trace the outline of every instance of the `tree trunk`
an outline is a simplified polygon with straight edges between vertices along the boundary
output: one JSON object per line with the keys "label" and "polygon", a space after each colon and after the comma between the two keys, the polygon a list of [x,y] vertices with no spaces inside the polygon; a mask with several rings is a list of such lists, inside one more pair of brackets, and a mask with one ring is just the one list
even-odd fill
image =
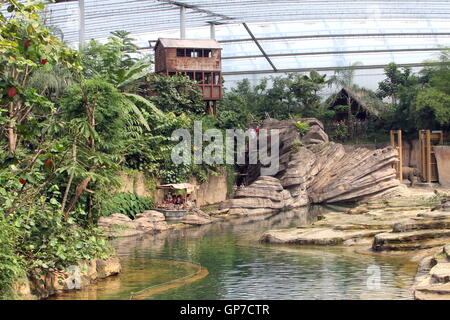
{"label": "tree trunk", "polygon": [[77,186],[75,194],[72,199],[69,205],[65,211],[64,214],[67,215],[73,208],[81,195],[86,189],[91,179],[91,177],[87,177]]}
{"label": "tree trunk", "polygon": [[10,121],[8,124],[8,144],[9,150],[11,154],[14,154],[16,149],[17,136],[15,120],[13,113],[14,113],[14,108],[13,103],[9,103],[9,111]]}

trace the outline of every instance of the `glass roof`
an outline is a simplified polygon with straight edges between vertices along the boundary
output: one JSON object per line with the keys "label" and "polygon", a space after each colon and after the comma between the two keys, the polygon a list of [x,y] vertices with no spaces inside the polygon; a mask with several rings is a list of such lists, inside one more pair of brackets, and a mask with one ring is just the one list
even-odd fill
{"label": "glass roof", "polygon": [[[346,67],[357,62],[361,64],[357,76],[367,78],[373,75],[382,75],[382,67],[391,61],[410,66],[420,66],[424,60],[434,58],[442,47],[450,47],[450,1],[444,0],[414,1],[403,0],[395,1],[382,0],[378,1],[339,0],[335,1],[309,0],[298,1],[280,0],[276,1],[257,0],[85,0],[85,39],[106,39],[113,30],[128,30],[144,50],[151,52],[149,41],[161,37],[180,38],[180,6],[186,7],[186,37],[190,39],[210,38],[210,23],[215,23],[215,36],[223,48],[223,72],[230,82],[246,77],[255,79],[261,76],[292,71],[302,72],[314,68],[327,73],[338,67]],[[77,47],[79,38],[79,1],[68,1],[48,4],[45,13],[45,23],[61,29],[65,41]],[[264,52],[256,44],[242,23],[247,25]]]}

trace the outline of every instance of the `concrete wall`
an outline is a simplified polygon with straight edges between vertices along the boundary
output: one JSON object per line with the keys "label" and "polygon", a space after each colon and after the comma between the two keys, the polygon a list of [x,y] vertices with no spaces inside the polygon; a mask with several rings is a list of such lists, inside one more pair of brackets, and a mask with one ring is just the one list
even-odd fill
{"label": "concrete wall", "polygon": [[434,149],[437,162],[438,170],[439,182],[442,186],[446,187],[450,187],[450,146],[434,146]]}
{"label": "concrete wall", "polygon": [[413,167],[420,168],[420,147],[419,140],[417,139],[413,139],[410,144],[407,140],[403,141],[403,146],[402,150],[403,154],[403,166]]}
{"label": "concrete wall", "polygon": [[[134,193],[139,196],[153,198],[156,203],[163,201],[164,195],[164,191],[156,189],[156,185],[161,183],[158,181],[151,181],[145,177],[145,175],[141,172],[122,172],[119,178],[121,182],[121,186],[116,192],[125,192]],[[227,179],[226,172],[222,172],[220,176],[216,176],[210,175],[207,182],[199,185],[199,189],[197,189],[193,195],[193,200],[194,198],[199,206],[214,204],[226,200],[227,194]],[[192,178],[189,182],[193,184],[197,184],[196,178]]]}
{"label": "concrete wall", "polygon": [[[199,185],[199,189],[195,193],[193,198],[197,200],[197,204],[201,206],[219,203],[226,200],[227,194],[227,177],[225,171],[219,176],[214,176],[210,175],[207,182]],[[190,181],[194,184],[197,184],[195,178]]]}

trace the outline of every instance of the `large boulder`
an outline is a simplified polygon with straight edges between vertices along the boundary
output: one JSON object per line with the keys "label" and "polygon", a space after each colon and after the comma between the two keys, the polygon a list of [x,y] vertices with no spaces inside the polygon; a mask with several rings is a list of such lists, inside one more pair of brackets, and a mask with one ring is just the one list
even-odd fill
{"label": "large boulder", "polygon": [[101,217],[98,222],[98,226],[103,229],[108,236],[113,237],[121,237],[134,236],[139,235],[145,233],[142,231],[137,229],[137,227],[133,220],[126,216],[122,214],[117,213],[109,216]]}
{"label": "large boulder", "polygon": [[181,222],[185,224],[192,225],[201,225],[208,224],[212,223],[212,220],[210,218],[206,218],[198,215],[192,214],[188,215],[184,215],[181,221]]}
{"label": "large boulder", "polygon": [[414,298],[418,300],[450,300],[450,245],[448,244],[433,255],[425,257],[420,263],[413,287]]}
{"label": "large boulder", "polygon": [[[317,203],[354,202],[388,195],[400,186],[400,182],[396,177],[396,172],[393,166],[398,160],[398,152],[392,147],[373,150],[362,148],[352,149],[347,152],[341,144],[329,142],[322,123],[313,118],[278,121],[270,118],[264,122],[262,129],[279,129],[279,142],[276,146],[279,150],[279,168],[274,177],[260,176],[261,164],[249,165],[248,176],[250,185],[237,191],[236,198],[225,203],[223,207],[230,208],[232,212],[246,212],[245,214],[268,212],[287,208],[304,206],[310,203]],[[298,122],[305,122],[309,124],[308,132],[301,137],[295,125]]]}
{"label": "large boulder", "polygon": [[122,269],[121,267],[120,260],[116,257],[111,257],[113,258],[105,259],[101,259],[97,260],[96,267],[97,275],[98,279],[102,279],[121,273]]}
{"label": "large boulder", "polygon": [[153,210],[148,210],[138,214],[134,220],[122,214],[113,214],[109,216],[100,218],[97,225],[104,230],[108,236],[115,237],[124,237],[140,235],[147,233],[156,233],[168,230],[170,227],[165,220],[165,216],[160,212]]}

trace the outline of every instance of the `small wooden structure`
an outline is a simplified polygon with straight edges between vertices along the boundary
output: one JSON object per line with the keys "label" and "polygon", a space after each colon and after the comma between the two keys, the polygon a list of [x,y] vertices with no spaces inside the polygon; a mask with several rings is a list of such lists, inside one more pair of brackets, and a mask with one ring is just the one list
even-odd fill
{"label": "small wooden structure", "polygon": [[402,131],[400,130],[391,130],[390,133],[391,145],[398,150],[399,160],[395,165],[395,166],[397,173],[398,179],[399,179],[401,183],[403,179],[403,154],[402,135]]}
{"label": "small wooden structure", "polygon": [[222,99],[221,47],[217,41],[212,39],[200,39],[196,40],[188,39],[177,39],[159,38],[155,45],[155,72],[170,75],[182,74],[197,82],[203,94],[203,99],[206,103],[206,112],[209,114],[217,114],[217,101]]}
{"label": "small wooden structure", "polygon": [[429,183],[433,182],[437,182],[439,179],[438,173],[437,162],[432,145],[443,144],[444,140],[444,136],[442,131],[419,130],[420,156],[420,168],[421,174],[425,181]]}
{"label": "small wooden structure", "polygon": [[[334,110],[336,113],[333,121],[343,121],[348,120],[350,114],[360,121],[366,120],[371,115],[378,117],[385,106],[381,100],[375,96],[373,92],[363,89],[343,87],[339,92],[329,98],[328,102],[328,110]],[[338,106],[347,106],[351,110],[341,110]]]}

